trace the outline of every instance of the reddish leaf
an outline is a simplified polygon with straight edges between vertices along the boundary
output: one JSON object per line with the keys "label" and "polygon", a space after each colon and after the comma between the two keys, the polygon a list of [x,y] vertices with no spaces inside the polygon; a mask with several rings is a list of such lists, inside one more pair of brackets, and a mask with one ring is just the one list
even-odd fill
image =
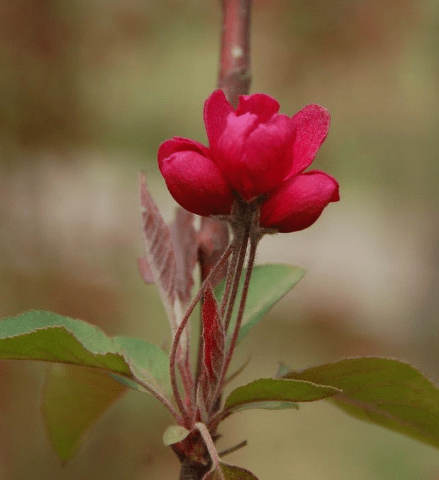
{"label": "reddish leaf", "polygon": [[197,234],[193,222],[194,218],[193,214],[180,207],[176,213],[176,219],[170,228],[176,256],[177,273],[176,274],[176,292],[178,297],[183,304],[187,304],[191,298],[191,290],[194,284],[193,277],[193,271],[197,262],[198,243]]}
{"label": "reddish leaf", "polygon": [[176,261],[176,257],[172,240],[170,230],[164,221],[148,190],[143,171],[140,176],[140,197],[144,242],[146,251],[145,256],[153,278],[171,322],[175,328],[175,319],[173,309],[175,298],[175,282],[177,266]]}
{"label": "reddish leaf", "polygon": [[[197,233],[193,224],[194,215],[181,208],[177,209],[175,221],[168,227],[163,220],[147,189],[143,174],[141,174],[141,204],[143,208],[142,216],[144,224],[144,232],[145,242],[150,242],[150,248],[153,258],[153,262],[147,250],[146,255],[138,258],[138,267],[140,275],[146,284],[157,283],[157,277],[161,281],[164,292],[172,305],[176,294],[183,304],[187,304],[191,298],[190,294],[194,283],[193,278],[193,271],[197,263],[198,243]],[[151,266],[151,261],[158,271],[158,275]],[[154,243],[158,241],[164,242],[164,246]],[[165,265],[161,264],[163,253]],[[156,251],[158,255],[154,257]]]}
{"label": "reddish leaf", "polygon": [[[206,217],[202,217],[200,230],[198,234],[199,248],[199,259],[201,267],[202,280],[204,280],[208,275],[210,271],[216,264],[227,247],[229,243],[229,232],[228,225],[223,221],[217,219]],[[226,275],[227,271],[227,263],[224,268],[214,278],[211,286],[216,287]]]}
{"label": "reddish leaf", "polygon": [[143,256],[142,257],[138,257],[137,261],[138,267],[139,272],[145,284],[150,284],[154,283],[154,280],[151,269],[149,266],[147,259]]}
{"label": "reddish leaf", "polygon": [[210,384],[214,383],[218,378],[221,372],[224,356],[224,329],[221,323],[220,316],[218,311],[217,304],[211,285],[208,285],[204,295],[204,300],[202,308],[203,335],[204,353],[204,367]]}

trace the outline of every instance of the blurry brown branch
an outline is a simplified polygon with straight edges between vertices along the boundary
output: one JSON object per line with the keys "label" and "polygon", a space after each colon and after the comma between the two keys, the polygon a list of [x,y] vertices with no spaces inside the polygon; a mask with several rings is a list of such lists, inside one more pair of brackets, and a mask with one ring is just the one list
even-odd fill
{"label": "blurry brown branch", "polygon": [[232,105],[236,107],[238,102],[239,95],[248,94],[251,82],[250,63],[250,23],[252,0],[222,0],[223,20],[220,60],[220,67],[218,83],[219,87],[223,89],[227,98]]}

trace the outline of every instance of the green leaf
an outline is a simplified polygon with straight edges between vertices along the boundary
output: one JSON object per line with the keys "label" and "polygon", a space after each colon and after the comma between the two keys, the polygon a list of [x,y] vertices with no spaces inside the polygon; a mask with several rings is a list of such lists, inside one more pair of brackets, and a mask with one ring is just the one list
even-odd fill
{"label": "green leaf", "polygon": [[245,469],[234,466],[229,465],[221,462],[220,465],[226,480],[258,480],[252,473]]}
{"label": "green leaf", "polygon": [[133,382],[139,382],[145,387],[144,391],[152,390],[169,391],[169,375],[165,373],[163,365],[167,362],[166,354],[157,347],[137,339],[128,339],[121,337],[114,339],[107,336],[98,328],[80,320],[75,320],[52,313],[41,311],[31,311],[18,316],[4,319],[0,323],[0,359],[19,359],[36,360],[85,366],[100,369],[112,374],[123,376],[127,382],[131,380],[130,387]]}
{"label": "green leaf", "polygon": [[[225,480],[259,480],[252,473],[245,469],[234,466],[229,465],[222,462],[220,462],[221,469]],[[213,471],[206,474],[203,480],[223,480],[216,470]]]}
{"label": "green leaf", "polygon": [[40,311],[32,311],[0,321],[0,359],[24,359],[66,363],[86,366],[103,369],[123,374],[130,375],[130,370],[117,345],[98,328],[79,320],[75,320],[52,313]]}
{"label": "green leaf", "polygon": [[64,464],[76,453],[81,438],[85,432],[110,406],[126,389],[107,374],[98,370],[70,365],[56,364],[51,364],[48,368],[42,400],[42,411],[48,437],[53,448]]}
{"label": "green leaf", "polygon": [[75,320],[48,312],[31,311],[15,317],[6,318],[0,322],[0,358],[11,359],[43,360],[49,362],[60,362],[106,369],[128,375],[130,372],[128,366],[112,340],[96,327],[80,320]]}
{"label": "green leaf", "polygon": [[230,393],[225,402],[224,410],[227,414],[250,408],[260,408],[261,402],[264,406],[261,408],[266,408],[266,402],[275,402],[273,406],[282,408],[282,404],[284,401],[287,408],[292,408],[291,402],[308,402],[323,399],[341,392],[339,389],[333,387],[314,384],[308,381],[279,379],[263,378],[239,387]]}
{"label": "green leaf", "polygon": [[170,425],[165,431],[163,435],[163,442],[165,446],[169,446],[180,442],[186,438],[190,433],[190,431],[183,427],[178,425]]}
{"label": "green leaf", "polygon": [[[252,328],[256,326],[266,313],[289,291],[296,285],[306,272],[302,268],[287,265],[277,264],[256,265],[253,270],[244,314],[238,338],[238,343],[246,337]],[[229,331],[233,331],[234,324],[237,314],[240,302],[236,302]],[[219,300],[222,297],[225,286],[224,280],[216,289],[216,295]],[[245,275],[245,270],[241,276],[239,288],[238,297],[240,298],[243,286]]]}
{"label": "green leaf", "polygon": [[294,409],[298,410],[300,406],[296,403],[284,401],[257,401],[248,403],[233,408],[233,413],[239,412],[245,410],[255,409],[274,410],[290,409]]}
{"label": "green leaf", "polygon": [[168,367],[168,359],[165,353],[157,347],[141,340],[122,337],[109,338],[100,329],[85,322],[68,318],[49,312],[31,311],[14,318],[6,318],[0,322],[0,359],[18,359],[37,360],[91,368],[74,370],[61,366],[52,367],[49,372],[43,399],[43,408],[48,434],[54,449],[64,462],[75,453],[79,441],[84,432],[125,389],[115,379],[127,386],[152,394],[157,397],[164,399],[171,390]]}
{"label": "green leaf", "polygon": [[[114,342],[120,346],[123,354],[130,367],[130,371],[135,378],[150,386],[165,396],[170,397],[172,392],[169,369],[169,359],[165,352],[155,345],[138,338],[132,338],[119,336],[113,338]],[[136,385],[138,390],[138,383]]]}
{"label": "green leaf", "polygon": [[347,413],[361,420],[379,425],[435,447],[439,449],[439,389],[430,380],[409,364],[397,360],[382,358],[369,358],[348,359],[307,369],[301,372],[291,372],[282,378],[306,380],[319,384],[331,385],[343,391],[337,395],[329,399]]}

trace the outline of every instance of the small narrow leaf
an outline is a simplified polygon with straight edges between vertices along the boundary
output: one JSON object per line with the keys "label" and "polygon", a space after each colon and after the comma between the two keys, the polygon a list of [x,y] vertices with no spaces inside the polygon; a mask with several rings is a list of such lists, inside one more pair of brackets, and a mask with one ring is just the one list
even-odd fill
{"label": "small narrow leaf", "polygon": [[176,259],[176,293],[183,305],[188,304],[191,298],[191,290],[194,283],[193,276],[193,272],[197,262],[198,244],[197,234],[194,225],[194,215],[180,207],[176,213],[176,217],[175,222],[170,226]]}
{"label": "small narrow leaf", "polygon": [[337,394],[329,400],[349,414],[360,420],[376,424],[435,447],[439,449],[439,388],[411,365],[397,360],[382,358],[370,358],[352,358],[307,369],[300,372],[291,372],[282,378],[307,380],[319,384],[329,385],[341,389],[342,393]]}
{"label": "small narrow leaf", "polygon": [[153,284],[154,282],[154,278],[150,267],[149,266],[147,259],[143,256],[137,259],[137,263],[139,272],[145,284]]}
{"label": "small narrow leaf", "polygon": [[[253,271],[243,319],[238,338],[238,342],[242,341],[248,334],[274,305],[304,277],[305,271],[299,267],[277,264],[268,264],[255,266]],[[233,317],[229,331],[233,331],[234,322],[236,318],[239,306],[239,302],[237,302],[233,313]],[[223,293],[225,285],[223,281],[216,289],[216,296],[220,299]],[[245,275],[245,270],[242,275],[239,287],[238,298],[240,297],[242,291]]]}
{"label": "small narrow leaf", "polygon": [[186,438],[190,433],[190,431],[183,427],[178,425],[170,425],[165,431],[163,437],[163,442],[165,446],[169,446],[180,442]]}
{"label": "small narrow leaf", "polygon": [[[168,227],[175,256],[175,279],[174,283],[175,291],[182,304],[186,304],[190,301],[192,288],[194,283],[193,278],[193,271],[197,263],[198,243],[197,233],[193,224],[194,218],[193,214],[179,207],[176,213],[176,220]],[[147,285],[155,282],[154,275],[146,256],[142,256],[137,259],[139,272],[143,280]],[[174,295],[168,297],[173,304]],[[158,220],[163,226],[163,223]]]}
{"label": "small narrow leaf", "polygon": [[159,211],[148,190],[144,173],[140,173],[140,199],[144,241],[145,249],[145,258],[171,323],[172,327],[176,329],[173,307],[175,299],[175,281],[177,268],[176,257],[169,227],[165,223]]}
{"label": "small narrow leaf", "polygon": [[[224,479],[227,480],[258,480],[257,477],[247,470],[239,467],[233,466],[220,462],[220,465]],[[205,475],[203,480],[222,480],[220,474],[215,470],[210,472]]]}
{"label": "small narrow leaf", "polygon": [[329,386],[319,385],[308,381],[296,380],[290,381],[283,379],[279,379],[263,378],[239,387],[230,393],[225,402],[224,410],[227,414],[245,409],[251,408],[251,405],[260,405],[262,401],[265,409],[266,407],[265,402],[275,402],[275,406],[281,406],[283,402],[287,402],[289,409],[292,402],[309,402],[323,399],[341,392],[339,389]]}
{"label": "small narrow leaf", "polygon": [[[199,261],[201,269],[201,277],[203,281],[207,277],[211,270],[217,263],[225,251],[229,244],[229,228],[226,222],[210,217],[202,217],[200,229],[198,233],[199,251]],[[227,271],[227,262],[222,270],[216,275],[212,282],[214,289],[226,275]]]}
{"label": "small narrow leaf", "polygon": [[212,288],[209,284],[205,291],[202,309],[203,338],[204,360],[204,365],[207,376],[211,383],[215,383],[220,376],[224,358],[224,329],[220,317],[215,297]]}
{"label": "small narrow leaf", "polygon": [[42,411],[48,437],[54,450],[63,462],[67,462],[76,452],[81,438],[88,428],[97,421],[102,414],[125,392],[126,388],[121,385],[105,373],[98,370],[70,365],[52,364],[48,367],[42,401]]}

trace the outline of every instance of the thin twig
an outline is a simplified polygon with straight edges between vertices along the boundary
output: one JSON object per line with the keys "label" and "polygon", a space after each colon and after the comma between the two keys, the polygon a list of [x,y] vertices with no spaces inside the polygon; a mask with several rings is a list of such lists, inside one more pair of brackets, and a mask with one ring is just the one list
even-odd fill
{"label": "thin twig", "polygon": [[[224,319],[225,315],[226,308],[228,303],[231,289],[233,282],[234,276],[234,272],[236,272],[236,268],[239,254],[238,248],[234,248],[232,254],[230,261],[225,283],[225,286],[221,302],[220,312],[221,316],[221,319]],[[237,240],[238,239],[234,238],[234,246],[237,245]]]}
{"label": "thin twig", "polygon": [[182,383],[185,393],[185,399],[190,399],[191,397],[193,386],[193,382],[192,373],[190,369],[190,365],[185,362],[184,363],[177,361],[177,365],[180,375]]}
{"label": "thin twig", "polygon": [[178,422],[179,418],[178,412],[177,412],[167,398],[155,390],[150,387],[142,381],[136,377],[137,378],[130,379],[141,386],[162,403],[168,410],[177,422]]}
{"label": "thin twig", "polygon": [[227,372],[228,365],[231,359],[241,327],[243,317],[252,273],[255,261],[257,245],[258,245],[258,241],[251,237],[250,242],[250,249],[248,262],[239,309],[237,317],[231,342],[228,351],[225,363],[225,369]]}
{"label": "thin twig", "polygon": [[250,64],[250,21],[252,0],[222,0],[223,20],[223,26],[221,44],[219,82],[219,87],[223,89],[229,102],[236,107],[238,103],[239,95],[243,95],[248,94],[251,81]]}
{"label": "thin twig", "polygon": [[220,465],[220,461],[219,456],[209,431],[204,423],[197,422],[194,426],[200,433],[204,441],[206,447],[208,451],[214,470],[216,470],[218,476],[220,480],[225,480],[225,478]]}
{"label": "thin twig", "polygon": [[238,444],[227,449],[219,453],[219,457],[222,457],[232,453],[248,445],[248,443],[246,439]]}
{"label": "thin twig", "polygon": [[246,224],[243,236],[238,236],[238,242],[241,242],[241,245],[239,249],[238,259],[234,276],[232,290],[230,294],[230,298],[228,300],[228,305],[226,314],[224,320],[224,330],[226,334],[228,330],[233,312],[233,310],[238,291],[240,278],[242,272],[245,259],[250,231],[250,226]]}
{"label": "thin twig", "polygon": [[250,237],[250,250],[245,279],[237,318],[235,324],[232,338],[228,349],[226,355],[220,377],[214,394],[212,398],[212,402],[210,410],[211,415],[213,413],[213,409],[221,393],[224,383],[226,374],[235,348],[241,325],[244,312],[251,276],[255,260],[257,245],[260,238]]}
{"label": "thin twig", "polygon": [[235,371],[229,376],[230,377],[225,378],[224,385],[226,385],[236,378],[247,366],[249,363],[251,359],[251,357],[248,357],[246,361]]}

